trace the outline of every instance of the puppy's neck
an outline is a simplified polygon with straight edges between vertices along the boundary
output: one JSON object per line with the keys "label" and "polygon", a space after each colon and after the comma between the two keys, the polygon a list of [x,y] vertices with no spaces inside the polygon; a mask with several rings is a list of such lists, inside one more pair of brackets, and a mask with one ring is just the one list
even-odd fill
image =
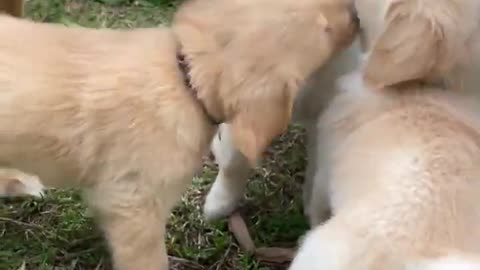
{"label": "puppy's neck", "polygon": [[197,90],[193,84],[191,80],[190,73],[190,64],[181,51],[177,51],[177,61],[179,68],[183,75],[185,84],[188,90],[192,96],[197,102],[211,125],[216,126],[220,125],[224,121],[217,118],[210,113],[203,100],[199,98]]}

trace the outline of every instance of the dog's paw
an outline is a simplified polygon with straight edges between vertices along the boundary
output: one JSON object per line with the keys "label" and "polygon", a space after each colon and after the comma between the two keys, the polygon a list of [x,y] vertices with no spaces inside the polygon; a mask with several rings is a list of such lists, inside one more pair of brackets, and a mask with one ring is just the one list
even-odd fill
{"label": "dog's paw", "polygon": [[30,176],[30,177],[23,179],[19,180],[25,185],[25,193],[32,196],[36,197],[40,197],[44,196],[45,191],[45,187],[41,182],[39,178],[35,176]]}
{"label": "dog's paw", "polygon": [[234,212],[238,205],[242,197],[235,194],[231,194],[228,190],[223,187],[221,181],[216,181],[212,187],[206,198],[205,203],[203,209],[205,218],[208,220],[213,220],[223,218],[228,216]]}
{"label": "dog's paw", "polygon": [[18,174],[16,178],[10,178],[0,179],[2,186],[0,193],[0,197],[11,197],[24,196],[43,197],[45,188],[42,184],[37,177]]}

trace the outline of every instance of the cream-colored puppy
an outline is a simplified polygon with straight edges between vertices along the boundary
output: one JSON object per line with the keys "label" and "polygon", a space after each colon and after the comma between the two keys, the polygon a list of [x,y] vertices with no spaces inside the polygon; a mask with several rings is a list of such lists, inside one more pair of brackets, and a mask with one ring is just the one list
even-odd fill
{"label": "cream-colored puppy", "polygon": [[[469,256],[480,256],[480,208],[477,203],[480,193],[480,116],[479,104],[471,101],[469,96],[455,91],[425,86],[413,82],[379,91],[365,86],[362,71],[349,74],[340,80],[338,93],[318,123],[317,144],[317,153],[325,164],[316,172],[310,209],[311,224],[314,229],[308,233],[290,269],[295,270],[356,270],[445,269],[449,264],[455,266],[447,269],[480,269],[480,264]],[[315,201],[316,193],[325,193],[325,186],[329,192],[329,203],[333,216],[325,224],[316,211],[325,209],[324,201]]]}
{"label": "cream-colored puppy", "polygon": [[202,168],[202,156],[207,152],[218,122],[229,122],[235,135],[232,139],[252,164],[274,137],[283,131],[290,119],[294,98],[307,77],[326,62],[335,53],[351,43],[357,29],[350,0],[232,0],[199,0],[187,2],[177,12],[172,29],[163,27],[152,29],[122,30],[95,30],[29,22],[4,16],[0,18],[0,167],[8,167],[39,176],[45,186],[84,188],[91,208],[95,211],[111,247],[115,268],[122,270],[163,270],[168,268],[164,241],[165,225],[171,209],[187,187],[195,172]]}
{"label": "cream-colored puppy", "polygon": [[[480,224],[480,208],[474,203],[479,194],[480,172],[478,165],[480,156],[480,115],[478,99],[472,98],[478,90],[474,74],[479,64],[477,44],[480,1],[461,1],[394,1],[355,0],[362,28],[364,44],[370,51],[363,69],[342,78],[340,85],[340,91],[318,124],[317,145],[318,162],[310,202],[307,209],[313,229],[306,237],[290,270],[344,270],[348,269],[371,270],[409,270],[480,269],[480,234],[477,229]],[[325,210],[331,208],[334,216],[322,225]],[[448,89],[434,87],[432,83],[442,82]]]}

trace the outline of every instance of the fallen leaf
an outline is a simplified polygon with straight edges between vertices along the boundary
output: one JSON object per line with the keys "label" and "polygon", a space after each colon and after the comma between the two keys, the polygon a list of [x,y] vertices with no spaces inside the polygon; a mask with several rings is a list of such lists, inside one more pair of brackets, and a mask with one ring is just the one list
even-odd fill
{"label": "fallen leaf", "polygon": [[228,222],[230,233],[231,231],[242,249],[246,250],[245,251],[253,253],[255,250],[255,246],[253,241],[251,237],[245,222],[239,213],[234,213],[229,217]]}
{"label": "fallen leaf", "polygon": [[258,260],[266,262],[278,264],[282,264],[287,263],[292,261],[295,255],[296,251],[293,249],[288,248],[270,247],[261,247],[263,248],[258,248],[255,250],[255,254]]}

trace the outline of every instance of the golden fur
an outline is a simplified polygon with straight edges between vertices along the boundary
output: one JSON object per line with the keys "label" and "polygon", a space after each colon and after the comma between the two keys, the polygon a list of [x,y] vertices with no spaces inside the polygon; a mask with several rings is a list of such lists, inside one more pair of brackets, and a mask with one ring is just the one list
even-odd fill
{"label": "golden fur", "polygon": [[[360,71],[344,77],[340,90],[318,124],[317,143],[317,154],[324,163],[317,171],[311,197],[310,216],[313,229],[308,235],[290,270],[338,270],[463,269],[480,269],[480,264],[468,258],[470,254],[480,256],[480,208],[477,203],[480,193],[480,114],[478,104],[470,103],[469,96],[451,93],[438,88],[424,87],[416,84],[376,91],[365,86]],[[316,215],[323,215],[324,201],[315,201],[315,197],[324,192],[326,186],[329,192],[328,202],[332,212],[332,218],[321,225],[322,220]],[[437,261],[458,253],[461,258],[448,269],[442,264],[435,266]],[[426,265],[413,267],[423,260],[432,260]],[[461,268],[460,265],[467,265],[472,268]]]}
{"label": "golden fur", "polygon": [[[480,209],[476,203],[480,194],[480,114],[478,99],[472,99],[472,91],[461,91],[461,85],[455,83],[439,88],[430,83],[457,78],[469,63],[469,51],[474,50],[479,20],[478,11],[479,1],[386,0],[382,1],[356,0],[365,46],[368,51],[363,65],[340,80],[338,93],[318,123],[317,132],[317,168],[307,211],[313,230],[307,234],[297,257],[292,264],[291,270],[447,270],[480,270]],[[333,216],[323,224],[324,211],[329,207]]]}
{"label": "golden fur", "polygon": [[[435,81],[447,79],[458,82],[458,73],[466,66],[471,65],[472,55],[480,53],[476,47],[478,42],[480,10],[480,1],[474,0],[354,0],[365,36],[366,47],[369,47],[370,54],[365,67],[364,75],[367,83],[378,88],[412,80],[420,80]],[[458,89],[461,85],[454,85],[453,88]]]}
{"label": "golden fur", "polygon": [[[214,219],[230,215],[237,207],[243,198],[249,176],[251,172],[251,165],[248,161],[238,150],[233,142],[231,128],[229,124],[222,124],[217,132],[219,136],[215,136],[211,148],[213,153],[218,164],[219,171],[213,184],[206,198],[203,209],[204,215],[207,219]],[[309,80],[303,85],[302,89],[295,99],[292,120],[292,122],[300,123],[306,127],[307,141],[308,143],[306,147],[308,164],[315,164],[316,154],[314,150],[316,132],[315,127],[318,117],[331,100],[335,93],[334,89],[336,80],[339,76],[352,71],[356,68],[358,61],[356,57],[358,53],[359,49],[356,41],[354,44],[333,57],[327,64],[323,66],[310,76]],[[316,167],[315,165],[305,173],[306,183],[313,177],[312,173]],[[309,192],[304,192],[305,198],[309,197]],[[304,186],[309,190],[308,184]]]}
{"label": "golden fur", "polygon": [[[46,186],[83,188],[111,247],[116,269],[129,270],[167,269],[167,259],[164,242],[165,224],[171,209],[188,185],[195,172],[202,168],[202,155],[206,153],[215,130],[201,109],[199,102],[204,103],[207,111],[215,118],[231,123],[236,143],[252,164],[274,136],[282,132],[289,120],[293,100],[304,80],[336,52],[351,42],[356,31],[349,1],[345,0],[232,0],[203,0],[187,2],[176,14],[172,29],[166,28],[127,30],[93,30],[30,22],[5,16],[0,18],[0,166],[15,168],[38,176]],[[188,61],[193,89],[187,89],[176,59],[177,51],[182,51]],[[193,97],[192,90],[197,92],[198,100]]]}

